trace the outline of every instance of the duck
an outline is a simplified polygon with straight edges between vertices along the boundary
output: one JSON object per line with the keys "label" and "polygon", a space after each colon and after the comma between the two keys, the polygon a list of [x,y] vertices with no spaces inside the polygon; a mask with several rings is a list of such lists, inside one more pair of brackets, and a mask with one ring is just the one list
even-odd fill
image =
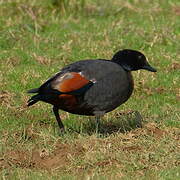
{"label": "duck", "polygon": [[39,87],[34,89],[29,90],[28,93],[35,93],[35,95],[30,98],[27,103],[27,106],[31,106],[35,104],[40,101],[51,104],[53,107],[53,111],[61,133],[65,129],[58,111],[62,110],[73,114],[89,116],[95,116],[96,122],[96,128],[98,129],[100,124],[100,120],[103,115],[115,109],[124,103],[129,99],[132,94],[134,87],[134,83],[131,71],[135,71],[143,69],[152,72],[156,72],[157,70],[149,64],[144,54],[136,50],[124,49],[120,50],[114,54],[111,60],[103,59],[91,59],[81,60],[68,65],[63,68],[57,73],[51,77],[46,81]]}

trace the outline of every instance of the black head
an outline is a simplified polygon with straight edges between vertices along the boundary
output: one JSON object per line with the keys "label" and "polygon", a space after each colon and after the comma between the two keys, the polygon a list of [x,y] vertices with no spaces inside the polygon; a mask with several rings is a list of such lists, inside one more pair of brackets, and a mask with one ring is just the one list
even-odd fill
{"label": "black head", "polygon": [[150,66],[150,65],[147,61],[145,56],[140,52],[133,50],[128,49],[124,49],[124,50],[119,51],[113,56],[112,61],[117,63],[122,66],[125,70],[129,71],[133,71],[141,69],[145,69],[152,72],[156,72],[156,69]]}

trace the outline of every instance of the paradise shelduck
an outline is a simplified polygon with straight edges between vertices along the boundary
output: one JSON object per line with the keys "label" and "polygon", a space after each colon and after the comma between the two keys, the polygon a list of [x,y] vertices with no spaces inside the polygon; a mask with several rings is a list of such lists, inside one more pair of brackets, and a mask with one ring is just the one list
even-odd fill
{"label": "paradise shelduck", "polygon": [[157,72],[147,61],[145,56],[140,52],[133,50],[128,49],[124,49],[119,51],[113,56],[111,60],[100,59],[92,60],[82,60],[71,64],[65,67],[48,80],[38,88],[34,89],[28,91],[28,93],[38,93],[31,97],[28,102],[28,106],[30,106],[38,102],[38,101],[42,101],[53,105],[53,111],[57,121],[60,129],[64,131],[64,126],[59,115],[59,109],[75,114],[91,116],[95,116],[97,121],[97,126],[98,128],[100,116],[104,115],[104,114],[113,110],[128,100],[131,95],[133,91],[133,79],[131,73],[133,71],[141,69],[145,69],[152,72]]}

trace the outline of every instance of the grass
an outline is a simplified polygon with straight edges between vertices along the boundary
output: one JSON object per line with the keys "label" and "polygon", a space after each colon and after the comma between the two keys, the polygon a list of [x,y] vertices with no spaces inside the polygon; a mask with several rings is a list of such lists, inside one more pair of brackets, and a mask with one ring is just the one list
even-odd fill
{"label": "grass", "polygon": [[[149,1],[151,0],[105,1],[87,0],[75,1],[41,0],[37,1],[9,0],[1,0],[0,5],[0,107],[0,173],[2,179],[121,179],[168,179],[179,179],[179,153],[178,144],[180,123],[179,112],[179,63],[180,17],[180,5],[178,0],[163,1],[159,0]],[[159,70],[156,74],[145,71],[133,72],[135,83],[135,89],[131,98],[123,105],[103,118],[103,132],[97,136],[94,132],[94,124],[92,119],[61,112],[61,116],[68,132],[63,136],[59,136],[56,122],[50,105],[41,102],[30,108],[25,107],[29,97],[26,93],[27,90],[38,86],[65,65],[81,59],[96,58],[111,58],[116,51],[124,48],[128,48],[140,50],[147,56],[151,64]],[[131,110],[140,112],[141,116],[130,116],[123,113]],[[137,122],[141,121],[143,128],[136,128]],[[73,132],[71,127],[78,132]]]}

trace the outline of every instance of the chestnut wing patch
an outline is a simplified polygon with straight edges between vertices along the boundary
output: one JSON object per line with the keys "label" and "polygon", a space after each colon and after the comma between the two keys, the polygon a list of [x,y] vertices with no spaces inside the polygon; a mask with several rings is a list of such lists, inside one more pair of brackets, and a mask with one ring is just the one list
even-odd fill
{"label": "chestnut wing patch", "polygon": [[57,90],[63,94],[67,94],[76,95],[80,94],[84,92],[93,85],[94,82],[91,81],[85,78],[82,74],[83,73],[72,72],[68,72],[66,73],[61,75],[54,80],[51,85],[53,89]]}

